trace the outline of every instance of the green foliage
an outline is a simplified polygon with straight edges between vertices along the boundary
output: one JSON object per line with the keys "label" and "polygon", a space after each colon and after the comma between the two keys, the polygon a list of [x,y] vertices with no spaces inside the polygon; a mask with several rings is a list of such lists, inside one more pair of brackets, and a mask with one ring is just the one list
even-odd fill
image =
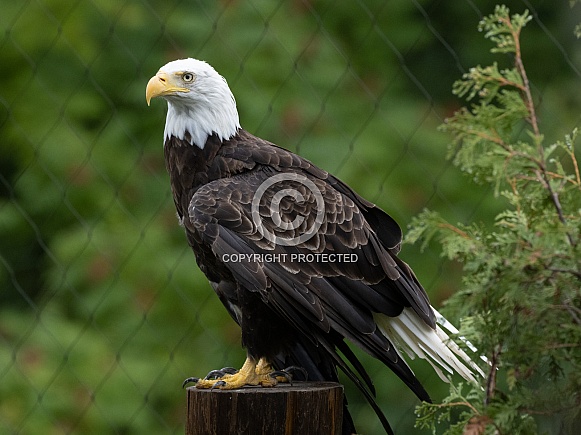
{"label": "green foliage", "polygon": [[479,29],[495,44],[494,53],[509,53],[515,65],[501,70],[495,62],[492,66],[471,68],[454,86],[454,93],[472,102],[471,106],[460,108],[441,128],[453,136],[453,162],[476,181],[495,185],[495,194],[506,201],[506,209],[497,215],[492,229],[477,225],[452,225],[432,211],[425,211],[414,219],[408,241],[421,241],[424,247],[434,238],[442,244],[444,256],[462,262],[464,268],[463,289],[447,301],[447,312],[465,319],[462,332],[487,358],[487,378],[479,385],[469,385],[467,393],[461,393],[463,386],[452,386],[449,396],[440,404],[425,404],[418,408],[418,426],[435,430],[442,422],[451,423],[444,434],[497,434],[572,433],[581,425],[581,283],[581,177],[574,146],[578,130],[551,144],[542,133],[520,49],[520,32],[530,19],[529,13],[511,15],[506,7],[498,6],[494,13],[481,21]]}

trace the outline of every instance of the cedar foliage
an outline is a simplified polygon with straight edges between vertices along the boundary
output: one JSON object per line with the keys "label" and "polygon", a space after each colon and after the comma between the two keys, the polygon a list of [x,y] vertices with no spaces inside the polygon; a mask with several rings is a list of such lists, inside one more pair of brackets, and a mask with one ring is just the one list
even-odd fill
{"label": "cedar foliage", "polygon": [[445,257],[461,262],[464,268],[463,289],[447,301],[446,311],[450,316],[463,318],[461,334],[476,346],[489,363],[480,362],[487,375],[480,385],[451,384],[450,395],[439,404],[424,404],[417,408],[417,427],[433,429],[434,434],[440,426],[447,426],[444,434],[505,434],[570,433],[581,426],[581,245],[579,230],[581,226],[581,175],[574,148],[577,130],[559,140],[551,141],[543,134],[520,46],[521,31],[532,18],[528,12],[511,15],[507,7],[497,6],[494,13],[480,21],[479,30],[494,44],[493,53],[509,56],[514,62],[510,68],[501,68],[498,63],[471,68],[453,87],[453,92],[470,103],[459,110],[440,127],[453,136],[450,157],[461,170],[480,183],[491,183],[496,196],[506,201],[506,209],[496,216],[495,224],[489,227],[484,224],[452,225],[433,211],[426,210],[413,220],[407,242],[421,241],[424,247],[433,240],[440,242]]}

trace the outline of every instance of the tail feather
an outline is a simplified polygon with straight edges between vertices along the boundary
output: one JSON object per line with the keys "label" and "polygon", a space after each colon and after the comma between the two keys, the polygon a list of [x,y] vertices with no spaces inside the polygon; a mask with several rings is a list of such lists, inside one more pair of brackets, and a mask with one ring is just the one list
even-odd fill
{"label": "tail feather", "polygon": [[455,371],[465,379],[472,382],[477,382],[473,372],[477,372],[480,376],[484,376],[483,372],[457,344],[440,328],[440,324],[452,333],[457,333],[457,329],[434,309],[437,320],[436,329],[433,329],[418,316],[413,309],[408,307],[404,309],[398,317],[392,317],[381,314],[375,314],[375,320],[381,331],[412,359],[417,356],[428,361],[442,380],[448,383],[448,379],[441,369],[451,374]]}
{"label": "tail feather", "polygon": [[[440,313],[432,307],[436,317],[436,322],[441,325],[449,332],[453,334],[459,334],[459,330]],[[458,339],[464,343],[471,351],[475,353],[479,350],[469,341],[463,336],[458,336]],[[485,363],[489,364],[489,360],[483,355],[479,356]],[[472,367],[476,370],[480,372],[481,376],[485,376],[484,375],[481,370],[477,367]]]}

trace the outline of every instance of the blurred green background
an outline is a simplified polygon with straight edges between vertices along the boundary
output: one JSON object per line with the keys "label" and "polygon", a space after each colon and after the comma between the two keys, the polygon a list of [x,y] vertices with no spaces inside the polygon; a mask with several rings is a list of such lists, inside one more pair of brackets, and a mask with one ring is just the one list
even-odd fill
{"label": "blurred green background", "polygon": [[[207,60],[227,79],[237,99],[242,125],[249,131],[297,152],[334,174],[390,213],[403,227],[426,206],[453,222],[490,221],[504,205],[487,186],[477,186],[446,160],[448,137],[436,129],[461,104],[451,93],[451,84],[473,65],[491,62],[490,46],[475,29],[481,17],[492,12],[496,1],[402,1],[266,0],[234,1],[0,0],[0,433],[44,434],[77,433],[155,434],[184,432],[185,391],[180,388],[183,378],[228,365],[239,366],[244,358],[239,331],[220,304],[195,262],[175,215],[161,149],[166,104],[156,100],[149,109],[143,97],[147,80],[166,62],[183,56]],[[572,30],[580,20],[579,7],[570,9],[567,2],[525,0],[505,2],[515,13],[529,8],[535,17],[523,35],[523,56],[536,93],[543,130],[557,138],[581,123],[580,50]],[[421,253],[413,246],[404,246],[401,256],[413,266],[437,307],[460,285],[461,266],[442,261],[435,246]],[[415,399],[389,370],[362,355],[379,391],[379,402],[398,433],[413,433]],[[361,434],[381,433],[379,423],[357,392],[347,383],[350,407]],[[448,389],[421,361],[411,365],[436,400]]]}

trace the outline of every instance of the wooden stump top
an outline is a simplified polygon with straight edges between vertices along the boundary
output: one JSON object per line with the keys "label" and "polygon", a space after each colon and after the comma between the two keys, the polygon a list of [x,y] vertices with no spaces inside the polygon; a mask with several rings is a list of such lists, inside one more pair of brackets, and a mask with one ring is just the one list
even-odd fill
{"label": "wooden stump top", "polygon": [[191,386],[187,390],[187,412],[186,435],[223,435],[238,434],[261,435],[307,435],[311,434],[322,435],[340,435],[342,427],[343,401],[343,386],[337,383],[327,382],[295,382],[291,384],[279,384],[274,387],[249,387],[233,390],[219,390],[197,389]]}

